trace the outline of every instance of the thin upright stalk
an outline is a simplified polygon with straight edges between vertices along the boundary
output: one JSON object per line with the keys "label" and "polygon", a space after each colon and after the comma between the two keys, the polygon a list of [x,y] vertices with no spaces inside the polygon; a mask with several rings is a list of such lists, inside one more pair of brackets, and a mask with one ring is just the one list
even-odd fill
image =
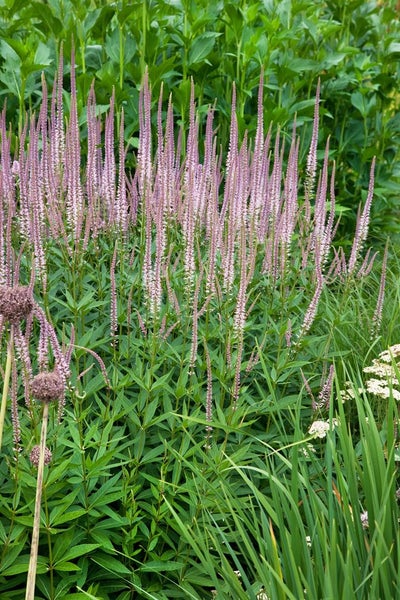
{"label": "thin upright stalk", "polygon": [[49,412],[49,403],[45,401],[43,408],[42,424],[40,442],[40,450],[37,477],[35,508],[30,557],[25,600],[34,600],[37,563],[39,540],[41,499],[42,493],[46,443],[48,416]]}
{"label": "thin upright stalk", "polygon": [[10,333],[10,337],[7,349],[7,354],[5,370],[4,377],[2,397],[0,411],[0,451],[2,446],[2,440],[4,425],[7,402],[11,372],[12,363],[13,345],[13,326],[11,326]]}

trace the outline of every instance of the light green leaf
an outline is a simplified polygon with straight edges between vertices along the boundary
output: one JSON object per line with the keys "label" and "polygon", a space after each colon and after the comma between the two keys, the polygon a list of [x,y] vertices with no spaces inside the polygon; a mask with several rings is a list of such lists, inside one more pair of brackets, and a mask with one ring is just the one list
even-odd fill
{"label": "light green leaf", "polygon": [[71,572],[75,571],[79,571],[81,570],[79,566],[71,562],[62,562],[55,565],[54,568],[56,571]]}

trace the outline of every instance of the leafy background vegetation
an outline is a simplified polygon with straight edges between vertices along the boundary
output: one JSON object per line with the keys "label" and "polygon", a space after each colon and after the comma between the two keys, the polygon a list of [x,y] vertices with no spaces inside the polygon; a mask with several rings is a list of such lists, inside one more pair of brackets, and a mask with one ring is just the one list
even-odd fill
{"label": "leafy background vegetation", "polygon": [[[53,409],[47,442],[54,456],[45,473],[36,594],[36,599],[198,599],[399,598],[398,408],[393,388],[385,400],[365,391],[365,368],[383,350],[399,341],[400,274],[398,195],[399,126],[398,97],[399,28],[394,3],[360,2],[147,2],[15,2],[2,2],[0,83],[11,134],[11,153],[17,150],[26,121],[25,111],[39,111],[42,99],[41,73],[50,83],[55,77],[61,41],[64,55],[64,110],[69,116],[71,39],[75,43],[77,95],[83,165],[87,149],[86,102],[94,78],[98,112],[106,113],[114,86],[117,111],[124,107],[127,172],[134,174],[139,158],[139,93],[146,67],[153,90],[153,128],[156,133],[158,94],[162,91],[165,107],[172,92],[177,131],[180,125],[185,150],[190,122],[190,82],[193,77],[199,122],[204,126],[208,107],[215,105],[215,128],[223,156],[228,150],[233,82],[236,87],[240,141],[246,129],[253,140],[257,126],[257,86],[264,67],[264,119],[289,142],[295,115],[300,143],[300,189],[303,194],[317,83],[321,79],[320,165],[330,136],[330,164],[336,161],[336,216],[341,218],[334,245],[350,253],[360,201],[365,202],[372,156],[378,157],[369,242],[380,250],[369,277],[337,279],[324,288],[313,324],[298,346],[288,346],[288,319],[297,333],[315,291],[312,269],[303,269],[298,244],[293,247],[289,269],[278,283],[265,276],[259,256],[247,297],[242,359],[235,343],[234,312],[242,278],[237,270],[230,295],[216,294],[210,303],[204,280],[199,283],[198,306],[207,308],[198,322],[198,349],[195,368],[190,368],[193,339],[194,309],[183,266],[184,245],[180,229],[170,228],[170,282],[181,310],[178,316],[169,296],[156,319],[146,304],[142,273],[146,244],[146,217],[140,210],[127,238],[110,229],[73,255],[63,240],[45,240],[47,287],[36,281],[35,292],[65,344],[73,325],[76,337],[65,416],[59,424]],[[0,471],[0,598],[7,600],[24,598],[37,476],[28,454],[40,435],[40,405],[33,419],[21,410],[22,452],[14,458],[11,421],[7,415]],[[373,325],[387,237],[389,254],[382,319],[377,330]],[[314,407],[333,364],[336,370],[327,406]],[[307,432],[315,418],[331,423],[327,437],[317,439]],[[29,282],[32,259],[28,241],[21,259],[21,280]],[[117,336],[110,335],[113,287],[117,300]],[[233,402],[237,360],[242,361],[240,396]],[[19,223],[13,222],[13,247],[18,255],[21,245]],[[198,269],[206,259],[201,233],[197,234]],[[205,410],[208,390],[213,392],[213,416],[208,420]],[[355,398],[343,403],[345,382],[351,380]],[[3,331],[2,366],[6,362],[7,338]],[[107,380],[93,352],[104,362]],[[368,513],[368,527],[360,517]]]}

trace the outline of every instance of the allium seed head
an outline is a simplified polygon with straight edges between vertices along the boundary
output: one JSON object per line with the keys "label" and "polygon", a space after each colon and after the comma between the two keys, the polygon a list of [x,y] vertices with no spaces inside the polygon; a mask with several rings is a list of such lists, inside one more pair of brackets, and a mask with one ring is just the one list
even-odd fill
{"label": "allium seed head", "polygon": [[[39,463],[40,451],[40,447],[39,445],[35,445],[32,449],[29,457],[30,461],[33,466],[38,467]],[[44,464],[47,465],[51,462],[52,456],[52,454],[50,450],[46,447],[45,446],[44,457]]]}
{"label": "allium seed head", "polygon": [[20,285],[12,286],[1,285],[0,288],[0,313],[8,322],[15,324],[28,316],[31,312],[34,306],[34,302],[31,289],[29,287]]}
{"label": "allium seed head", "polygon": [[54,400],[62,399],[65,390],[63,381],[59,374],[55,371],[51,372],[44,372],[40,373],[34,377],[31,383],[31,393],[34,398],[42,402],[50,402]]}

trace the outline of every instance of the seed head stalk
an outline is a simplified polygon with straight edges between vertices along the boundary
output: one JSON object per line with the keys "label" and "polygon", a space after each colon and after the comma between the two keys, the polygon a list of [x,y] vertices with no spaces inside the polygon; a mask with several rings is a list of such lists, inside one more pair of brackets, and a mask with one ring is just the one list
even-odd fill
{"label": "seed head stalk", "polygon": [[49,403],[44,401],[43,406],[42,426],[41,430],[39,459],[37,477],[35,508],[31,547],[30,559],[27,579],[27,583],[25,600],[34,600],[37,563],[39,541],[41,500],[43,483],[43,479],[45,460],[46,441],[48,416],[49,412]]}
{"label": "seed head stalk", "polygon": [[0,451],[2,446],[2,440],[6,410],[7,400],[9,389],[10,380],[12,363],[13,353],[13,326],[11,326],[10,331],[10,336],[7,349],[7,355],[4,376],[3,388],[1,404],[0,411]]}

